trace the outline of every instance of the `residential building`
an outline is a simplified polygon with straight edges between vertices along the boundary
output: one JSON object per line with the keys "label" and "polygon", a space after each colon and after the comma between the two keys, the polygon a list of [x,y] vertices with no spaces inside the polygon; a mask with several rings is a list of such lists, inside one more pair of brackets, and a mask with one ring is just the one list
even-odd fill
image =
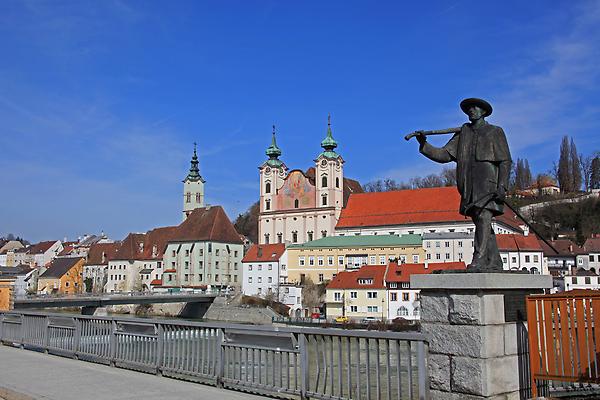
{"label": "residential building", "polygon": [[164,255],[164,268],[161,285],[152,285],[156,288],[168,288],[177,287],[182,288],[205,287],[209,285],[219,287],[227,287],[231,286],[241,288],[242,282],[242,262],[244,247],[242,240],[221,206],[207,206],[192,211],[185,220],[176,228],[168,242]]}
{"label": "residential building", "polygon": [[540,244],[542,247],[547,263],[550,274],[556,277],[560,277],[574,273],[577,255],[583,252],[581,248],[569,239],[557,239],[546,242],[540,239]]}
{"label": "residential building", "polygon": [[368,317],[372,317],[380,320],[385,319],[388,314],[386,296],[385,276],[388,265],[366,265],[357,270],[351,271],[342,271],[327,285],[326,294],[326,314],[328,318],[335,318],[341,316],[346,316],[354,320],[359,320]]}
{"label": "residential building", "polygon": [[321,142],[322,152],[316,157],[314,166],[304,172],[298,169],[290,170],[279,158],[282,153],[276,142],[274,127],[271,144],[266,151],[266,155],[270,158],[259,167],[260,181],[260,206],[258,239],[260,244],[281,243],[303,243],[323,237],[332,236],[341,211],[351,193],[363,192],[362,188],[358,182],[344,177],[344,160],[335,150],[339,144],[332,137],[331,124],[329,120],[326,138]]}
{"label": "residential building", "polygon": [[540,179],[536,180],[532,185],[525,189],[517,191],[516,196],[519,197],[530,197],[551,196],[560,194],[560,188],[555,180],[554,180],[548,176],[541,176]]}
{"label": "residential building", "polygon": [[24,248],[23,244],[19,241],[15,240],[11,240],[9,241],[5,241],[0,250],[0,267],[12,267],[18,265],[14,263],[14,254],[15,250],[19,249]]}
{"label": "residential building", "polygon": [[0,267],[0,278],[4,278],[11,277],[15,279],[14,286],[13,288],[15,297],[25,297],[29,292],[33,294],[37,292],[37,287],[39,268],[33,268],[28,265],[22,264],[14,267]]}
{"label": "residential building", "polygon": [[194,150],[191,162],[189,173],[183,181],[184,185],[183,192],[183,221],[187,218],[193,210],[204,207],[204,185],[205,181],[200,174],[198,165],[199,163],[196,151],[196,143],[194,143]]}
{"label": "residential building", "polygon": [[40,242],[31,246],[27,248],[27,258],[25,263],[36,266],[47,266],[63,249],[61,241],[55,240],[57,241],[51,240],[53,241],[48,241]]}
{"label": "residential building", "polygon": [[[302,313],[304,309],[302,302],[302,286],[297,284],[289,283],[280,283],[279,288],[279,301],[289,307],[289,315],[296,317],[303,317]],[[306,310],[306,316],[308,316],[308,310]]]}
{"label": "residential building", "polygon": [[462,270],[466,269],[465,261],[461,262],[426,263],[410,264],[406,264],[390,263],[387,269],[385,277],[387,312],[386,319],[391,320],[399,317],[408,320],[420,320],[420,290],[411,288],[410,281],[410,276],[417,274],[427,274],[442,270]]}
{"label": "residential building", "polygon": [[600,234],[595,234],[591,236],[593,237],[587,239],[584,244],[579,250],[579,254],[576,255],[577,270],[582,268],[596,273],[600,272]]}
{"label": "residential building", "polygon": [[420,307],[419,290],[410,288],[410,276],[414,274],[425,274],[440,270],[463,270],[467,267],[464,262],[402,264],[391,262],[387,265],[366,265],[357,270],[340,272],[326,287],[326,302],[327,318],[334,318],[342,316],[359,321],[364,318],[375,318],[379,320],[392,320],[399,317],[408,320],[420,320]]}
{"label": "residential building", "polygon": [[280,283],[285,283],[287,280],[287,253],[285,248],[285,244],[267,244],[263,245],[255,245],[251,247],[242,260],[242,268],[243,274],[242,291],[243,295],[264,297],[274,295],[274,299],[280,301]]}
{"label": "residential building", "polygon": [[[405,190],[383,192],[357,193],[350,195],[347,205],[342,211],[334,233],[340,236],[395,234],[418,234],[444,232],[462,232],[473,233],[475,229],[472,219],[459,214],[460,196],[455,186]],[[505,207],[505,213],[493,219],[492,226],[496,234],[524,233],[528,228],[527,223],[519,219],[509,208]]]}
{"label": "residential building", "polygon": [[300,244],[293,244],[288,246],[288,282],[302,284],[309,278],[313,283],[319,283],[331,280],[342,271],[349,269],[357,269],[364,265],[387,265],[390,260],[397,260],[401,262],[423,262],[425,257],[425,252],[422,246],[422,239],[420,235],[406,235],[335,236],[327,237]]}
{"label": "residential building", "polygon": [[426,232],[422,234],[423,240],[423,247],[426,253],[425,261],[432,263],[449,262],[464,262],[468,265],[472,262],[474,247],[474,233],[470,232],[458,232]]}
{"label": "residential building", "polygon": [[41,274],[38,279],[38,293],[49,294],[74,294],[83,292],[83,280],[82,276],[83,272],[84,258],[58,258],[52,261],[48,269]]}
{"label": "residential building", "polygon": [[535,274],[549,274],[547,266],[544,262],[544,254],[543,249],[539,242],[538,238],[534,235],[502,234],[497,234],[496,239],[498,247],[503,264],[504,270],[519,271],[526,271]]}
{"label": "residential building", "polygon": [[[83,269],[83,279],[86,291],[95,293],[103,291],[108,279],[107,275],[109,262],[114,259],[121,245],[120,241],[111,243],[95,243],[90,246]],[[91,287],[87,287],[89,283]]]}
{"label": "residential building", "polygon": [[564,283],[565,291],[582,290],[600,290],[600,277],[595,273],[590,270],[580,269],[573,274],[565,275],[564,278]]}

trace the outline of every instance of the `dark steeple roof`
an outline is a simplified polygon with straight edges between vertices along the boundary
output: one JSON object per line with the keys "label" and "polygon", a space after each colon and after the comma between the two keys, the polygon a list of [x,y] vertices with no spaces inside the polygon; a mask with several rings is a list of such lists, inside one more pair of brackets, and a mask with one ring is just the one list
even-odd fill
{"label": "dark steeple roof", "polygon": [[187,176],[184,181],[184,182],[189,181],[195,182],[200,181],[204,183],[205,182],[201,175],[200,176],[199,170],[198,163],[199,165],[196,149],[196,143],[194,143],[194,151],[193,156],[191,160],[191,164],[189,172]]}
{"label": "dark steeple roof", "polygon": [[270,166],[275,167],[280,167],[283,163],[277,158],[282,154],[281,149],[277,146],[276,142],[276,138],[275,125],[273,125],[273,128],[271,145],[267,148],[265,153],[269,158],[266,163]]}

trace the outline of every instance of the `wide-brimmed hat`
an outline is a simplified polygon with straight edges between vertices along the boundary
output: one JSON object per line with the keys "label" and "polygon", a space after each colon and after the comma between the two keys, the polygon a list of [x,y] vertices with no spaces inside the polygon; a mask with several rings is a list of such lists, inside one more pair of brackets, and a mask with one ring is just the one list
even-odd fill
{"label": "wide-brimmed hat", "polygon": [[469,108],[472,106],[477,106],[484,110],[486,113],[484,117],[491,115],[493,110],[491,105],[486,101],[482,99],[476,98],[468,98],[461,101],[460,107],[464,113],[467,113]]}

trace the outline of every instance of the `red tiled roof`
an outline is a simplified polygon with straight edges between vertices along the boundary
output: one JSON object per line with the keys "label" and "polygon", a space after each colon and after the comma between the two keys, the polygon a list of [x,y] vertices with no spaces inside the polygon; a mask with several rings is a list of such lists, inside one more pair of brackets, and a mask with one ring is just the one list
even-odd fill
{"label": "red tiled roof", "polygon": [[64,256],[69,254],[74,248],[74,245],[72,244],[67,244],[63,243],[64,248],[63,249],[58,255],[60,256]]}
{"label": "red tiled roof", "polygon": [[162,259],[165,250],[168,242],[174,238],[177,232],[178,227],[171,226],[165,227],[156,228],[147,232],[145,236],[143,250],[141,258],[145,260]]}
{"label": "red tiled roof", "polygon": [[140,259],[143,249],[139,244],[143,244],[145,237],[145,233],[130,233],[121,243],[121,245],[117,251],[115,255],[114,260],[129,260]]}
{"label": "red tiled roof", "polygon": [[591,237],[593,238],[588,238],[584,244],[583,249],[583,250],[586,254],[590,252],[600,252],[600,237]]}
{"label": "red tiled roof", "polygon": [[435,271],[446,270],[463,270],[467,268],[464,262],[449,262],[447,263],[430,263],[426,264],[422,263],[414,264],[404,264],[390,263],[385,278],[386,282],[410,282],[410,276],[416,274],[429,274]]}
{"label": "red tiled roof", "polygon": [[49,250],[57,241],[55,240],[53,241],[48,241],[40,242],[36,244],[31,246],[28,250],[29,255],[30,254],[42,254]]}
{"label": "red tiled roof", "polygon": [[173,241],[212,241],[225,243],[244,244],[238,233],[221,206],[209,206],[207,207],[199,208],[192,211],[185,221],[178,226]]}
{"label": "red tiled roof", "polygon": [[[349,199],[347,206],[342,211],[336,228],[401,225],[440,222],[465,222],[470,220],[458,212],[460,205],[460,196],[455,186],[381,192],[375,192],[352,194]],[[519,225],[525,224],[509,208],[505,206],[505,214],[497,218],[498,222],[502,222],[520,231]]]}
{"label": "red tiled roof", "polygon": [[[385,289],[384,278],[387,266],[385,265],[366,265],[355,271],[343,271],[337,274],[337,276],[328,284],[327,289]],[[372,279],[372,284],[360,284],[359,279]]]}
{"label": "red tiled roof", "polygon": [[285,244],[264,244],[262,245],[255,245],[251,247],[243,258],[242,262],[273,262],[278,261],[285,251]]}
{"label": "red tiled roof", "polygon": [[[86,265],[107,265],[109,261],[114,259],[121,245],[120,241],[113,243],[96,243],[91,245],[87,256],[87,260]],[[106,256],[103,263],[103,254]]]}
{"label": "red tiled roof", "polygon": [[162,279],[155,279],[150,282],[151,287],[152,286],[158,286],[162,285]]}
{"label": "red tiled roof", "polygon": [[[549,243],[555,248],[553,249],[549,246],[545,242],[541,240],[539,241],[546,256],[557,256],[555,255],[564,256],[575,256],[581,253],[583,249],[568,239],[557,239],[555,240],[550,240]],[[553,250],[556,249],[556,251]]]}
{"label": "red tiled roof", "polygon": [[541,251],[543,250],[538,239],[534,234],[530,234],[526,236],[522,235],[512,234],[497,234],[496,239],[499,250],[504,251]]}

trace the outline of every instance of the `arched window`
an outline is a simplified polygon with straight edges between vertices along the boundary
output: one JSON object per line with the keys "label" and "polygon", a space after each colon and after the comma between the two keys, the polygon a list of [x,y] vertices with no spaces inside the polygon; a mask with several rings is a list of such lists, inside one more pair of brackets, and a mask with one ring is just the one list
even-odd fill
{"label": "arched window", "polygon": [[336,177],[335,184],[336,188],[339,188],[340,187],[339,182],[339,177]]}
{"label": "arched window", "polygon": [[270,210],[270,200],[266,200],[265,203],[265,210]]}
{"label": "arched window", "polygon": [[299,201],[300,200],[296,199],[294,201],[294,206],[295,208],[299,208]]}
{"label": "arched window", "polygon": [[282,233],[278,233],[277,236],[278,243],[282,243],[283,242],[283,238]]}
{"label": "arched window", "polygon": [[202,194],[198,193],[196,195],[196,203],[201,203],[201,195]]}
{"label": "arched window", "polygon": [[265,244],[269,244],[270,240],[270,236],[268,233],[264,235],[265,237]]}
{"label": "arched window", "polygon": [[322,197],[322,205],[325,206],[327,205],[327,196],[325,195],[323,196]]}
{"label": "arched window", "polygon": [[538,268],[534,267],[532,267],[530,271],[531,274],[539,274],[539,272]]}
{"label": "arched window", "polygon": [[307,233],[308,239],[308,241],[312,241],[313,239],[313,233],[312,231],[308,231]]}
{"label": "arched window", "polygon": [[413,316],[418,316],[420,311],[418,307],[416,307],[413,311]]}
{"label": "arched window", "polygon": [[265,193],[271,193],[271,183],[269,182],[267,182],[265,186]]}
{"label": "arched window", "polygon": [[186,203],[191,203],[191,194],[192,193],[188,192],[186,194]]}
{"label": "arched window", "polygon": [[406,307],[402,306],[397,311],[398,316],[408,316],[408,309]]}
{"label": "arched window", "polygon": [[293,231],[292,234],[292,241],[293,243],[297,243],[298,241],[298,235],[297,231]]}
{"label": "arched window", "polygon": [[322,179],[322,187],[326,187],[328,186],[327,177],[328,176],[323,176]]}

